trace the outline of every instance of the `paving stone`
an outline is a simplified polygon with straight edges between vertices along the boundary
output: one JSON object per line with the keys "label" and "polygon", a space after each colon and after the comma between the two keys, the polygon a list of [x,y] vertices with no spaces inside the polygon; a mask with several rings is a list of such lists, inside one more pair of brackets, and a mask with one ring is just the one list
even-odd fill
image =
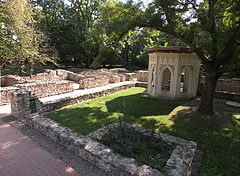
{"label": "paving stone", "polygon": [[37,144],[24,135],[16,129],[12,127],[7,123],[5,123],[0,119],[0,175],[3,176],[48,176],[46,175],[53,176],[78,176],[79,174],[72,168],[68,166],[63,162],[53,156],[49,153],[43,149]]}

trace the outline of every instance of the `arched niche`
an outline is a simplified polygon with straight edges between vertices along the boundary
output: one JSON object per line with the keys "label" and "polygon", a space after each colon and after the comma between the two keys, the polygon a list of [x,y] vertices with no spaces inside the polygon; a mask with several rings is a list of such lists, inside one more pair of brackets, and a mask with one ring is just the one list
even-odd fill
{"label": "arched niche", "polygon": [[167,66],[162,68],[162,73],[160,73],[161,77],[161,90],[165,92],[169,92],[171,90],[172,76],[172,71],[170,67]]}
{"label": "arched niche", "polygon": [[191,70],[187,65],[185,68],[184,66],[182,70],[181,68],[180,77],[181,77],[180,80],[180,87],[179,92],[181,93],[185,93],[189,91],[191,82],[190,83],[191,78],[191,74],[192,74]]}

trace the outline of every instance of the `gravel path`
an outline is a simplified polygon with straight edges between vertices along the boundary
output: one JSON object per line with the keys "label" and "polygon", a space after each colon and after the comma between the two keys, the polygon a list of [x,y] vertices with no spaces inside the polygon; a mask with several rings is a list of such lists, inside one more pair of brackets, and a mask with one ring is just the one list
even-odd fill
{"label": "gravel path", "polygon": [[8,122],[22,133],[27,136],[32,140],[39,144],[42,147],[57,158],[61,160],[71,167],[75,169],[81,176],[109,176],[111,175],[107,173],[97,167],[96,166],[81,158],[76,156],[76,155],[65,148],[61,146],[52,140],[43,135],[37,131],[27,126],[20,122],[15,120],[15,118],[9,116],[7,117],[2,118],[3,121]]}

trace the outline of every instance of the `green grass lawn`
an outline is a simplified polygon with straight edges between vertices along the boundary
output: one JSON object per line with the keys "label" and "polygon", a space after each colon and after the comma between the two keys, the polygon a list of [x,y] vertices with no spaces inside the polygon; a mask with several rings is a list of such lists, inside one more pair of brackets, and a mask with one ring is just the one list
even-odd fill
{"label": "green grass lawn", "polygon": [[[44,115],[84,135],[115,121],[125,113],[124,121],[146,128],[151,128],[152,120],[156,120],[156,130],[189,140],[196,141],[198,144],[198,148],[203,152],[203,156],[201,166],[197,175],[209,175],[215,176],[219,175],[224,176],[236,176],[240,175],[240,109],[230,107],[225,105],[224,100],[214,100],[214,107],[217,115],[207,117],[200,114],[196,111],[199,103],[197,100],[185,102],[177,101],[166,101],[149,98],[141,93],[147,89],[143,88],[132,88],[127,90],[103,97],[92,100],[84,103],[59,110],[59,111]],[[124,109],[123,101],[125,105]]]}

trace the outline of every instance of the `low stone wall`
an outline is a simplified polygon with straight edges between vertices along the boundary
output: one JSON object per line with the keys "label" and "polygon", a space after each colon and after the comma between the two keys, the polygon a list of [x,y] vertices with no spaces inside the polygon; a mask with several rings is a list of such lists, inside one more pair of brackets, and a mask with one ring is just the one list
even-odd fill
{"label": "low stone wall", "polygon": [[239,93],[240,95],[240,79],[219,79],[217,82],[216,91],[220,91],[231,92]]}
{"label": "low stone wall", "polygon": [[68,74],[71,73],[73,72],[71,72],[66,70],[60,69],[56,69],[55,72],[56,70],[56,75],[60,77],[65,80],[68,79]]}
{"label": "low stone wall", "polygon": [[57,75],[56,76],[56,71],[54,70],[46,70],[42,73],[40,73],[33,75],[32,74],[30,79],[33,80],[41,80],[50,81],[54,79],[56,79]]}
{"label": "low stone wall", "polygon": [[136,75],[137,81],[142,82],[147,82],[148,80],[148,71],[146,71],[140,70],[136,72]]}
{"label": "low stone wall", "polygon": [[8,87],[0,87],[0,106],[5,105],[10,103],[10,99],[11,91],[13,91],[17,89],[18,88],[10,86]]}
{"label": "low stone wall", "polygon": [[[164,175],[157,170],[145,165],[139,167],[137,163],[134,158],[127,158],[115,153],[108,147],[90,138],[95,136],[97,139],[99,135],[107,132],[110,127],[105,127],[96,131],[92,133],[87,136],[84,136],[79,133],[75,132],[68,128],[64,127],[52,120],[44,118],[44,117],[38,114],[30,114],[29,101],[30,96],[30,92],[22,89],[19,89],[11,93],[11,112],[13,116],[24,122],[28,125],[37,130],[38,130],[51,139],[55,141],[80,157],[83,158],[103,170],[112,175],[125,176],[159,176]],[[172,153],[170,159],[168,160],[165,168],[167,175],[172,176],[178,176],[187,175],[187,172],[190,167],[192,163],[195,152],[197,148],[197,143],[161,133],[154,133],[154,137],[160,138],[166,142],[172,144],[176,145],[176,147]],[[143,135],[151,135],[152,132],[136,126],[125,124],[139,131],[143,132]],[[115,127],[119,126],[119,122],[115,123],[109,126]]]}
{"label": "low stone wall", "polygon": [[[44,118],[43,116],[36,114],[19,120],[24,120],[26,124],[35,129],[66,148],[80,157],[95,165],[111,175],[126,176],[160,176],[165,175],[162,173],[146,165],[139,166],[134,158],[127,158],[115,153],[108,147],[94,140],[87,136],[84,136],[66,127],[62,126],[58,123],[52,120]],[[177,145],[172,154],[170,158],[167,162],[165,169],[168,176],[178,176],[187,175],[187,172],[191,165],[197,146],[196,142],[187,141],[167,134],[159,133],[155,133],[154,136],[158,138],[162,138],[166,142]],[[144,135],[151,135],[151,131],[148,131],[136,126],[130,126],[140,131],[144,131]],[[116,126],[119,124],[117,123],[111,125]]]}
{"label": "low stone wall", "polygon": [[6,75],[5,78],[5,86],[13,86],[17,84],[24,84],[29,82],[23,77],[18,76],[14,75]]}
{"label": "low stone wall", "polygon": [[137,73],[123,73],[123,74],[125,77],[126,81],[130,81],[135,80],[137,79],[136,74]]}
{"label": "low stone wall", "polygon": [[109,83],[119,83],[121,80],[121,78],[117,75],[110,75],[109,78]]}
{"label": "low stone wall", "polygon": [[109,79],[106,77],[98,77],[94,78],[89,78],[79,81],[79,88],[82,89],[86,89],[98,87],[106,85],[110,84],[109,83]]}
{"label": "low stone wall", "polygon": [[59,99],[55,101],[46,102],[42,103],[40,108],[38,109],[41,109],[41,112],[47,112],[62,108],[63,107],[80,103],[91,99],[101,97],[110,94],[120,91],[128,89],[132,87],[135,87],[135,83],[130,83],[132,84],[127,84],[117,87],[111,88],[104,90],[100,90],[95,92],[91,92],[87,94],[82,95],[78,95],[70,96],[65,98]]}
{"label": "low stone wall", "polygon": [[56,82],[42,82],[32,83],[22,84],[14,85],[18,88],[25,89],[30,91],[34,94],[39,98],[51,96],[62,94],[75,91],[74,90],[73,83],[68,81],[60,81]]}
{"label": "low stone wall", "polygon": [[234,101],[240,102],[240,93],[225,92],[223,91],[215,91],[214,96],[214,98],[224,99]]}
{"label": "low stone wall", "polygon": [[84,79],[86,79],[86,77],[82,75],[75,73],[73,73],[69,72],[68,74],[68,78],[67,76],[68,80],[69,80],[73,81],[78,82]]}
{"label": "low stone wall", "polygon": [[[164,168],[165,172],[166,170],[166,175],[173,176],[181,176],[186,175],[190,171],[193,159],[194,158],[197,147],[197,143],[196,142],[184,140],[184,139],[173,136],[159,132],[159,133],[154,132],[154,134],[153,134],[155,138],[161,139],[165,142],[172,145],[176,145],[176,146],[171,155]],[[93,139],[101,139],[104,135],[108,134],[110,129],[114,128],[118,128],[120,127],[120,122],[116,122],[107,126],[97,130],[87,135],[87,137],[89,137]],[[132,128],[147,136],[152,136],[152,131],[150,130],[145,129],[135,125],[131,125],[127,123],[122,121],[121,124],[122,126],[126,126],[128,128]],[[144,174],[148,173],[147,174],[152,176],[163,175],[158,170],[152,169],[152,168],[148,166],[144,166],[145,169]],[[136,168],[138,167],[136,164]]]}

